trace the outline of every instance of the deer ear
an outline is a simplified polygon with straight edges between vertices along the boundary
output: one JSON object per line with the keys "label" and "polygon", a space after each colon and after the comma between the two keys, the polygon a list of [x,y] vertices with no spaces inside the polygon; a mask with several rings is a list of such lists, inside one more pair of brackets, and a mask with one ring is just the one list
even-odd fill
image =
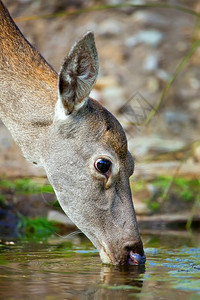
{"label": "deer ear", "polygon": [[69,54],[65,60],[60,72],[59,77],[59,98],[66,114],[70,114],[75,111],[77,111],[83,106],[87,99],[96,81],[98,73],[98,58],[96,49],[95,44],[93,32],[89,32],[84,35],[82,39],[77,42],[72,48]]}

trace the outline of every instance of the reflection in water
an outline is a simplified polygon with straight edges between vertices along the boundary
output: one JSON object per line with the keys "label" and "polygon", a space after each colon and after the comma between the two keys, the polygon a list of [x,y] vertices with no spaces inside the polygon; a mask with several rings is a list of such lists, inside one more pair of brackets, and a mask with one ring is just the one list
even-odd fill
{"label": "reflection in water", "polygon": [[143,285],[143,280],[138,276],[141,274],[145,272],[145,266],[134,266],[120,267],[102,266],[101,271],[101,281],[99,285],[98,284],[99,289],[95,296],[98,295],[97,299],[106,299],[107,296],[109,298],[107,299],[112,299],[113,293],[114,291],[117,292],[117,297],[120,299],[127,299],[127,291],[133,292],[137,294],[140,293]]}
{"label": "reflection in water", "polygon": [[[143,236],[146,246],[147,261],[146,266],[135,266],[119,267],[102,265],[97,252],[89,242],[85,239],[73,239],[69,241],[62,242],[58,241],[51,241],[47,244],[18,242],[14,245],[10,245],[0,244],[0,299],[45,299],[49,300],[70,299],[95,299],[99,300],[128,299],[189,299],[188,296],[200,296],[200,287],[198,287],[200,276],[200,264],[199,235],[195,237],[180,238],[180,234],[177,234],[177,238],[166,236],[163,240],[163,235],[153,235],[149,234]],[[189,241],[193,248],[188,248]]]}
{"label": "reflection in water", "polygon": [[8,246],[2,245],[0,253],[0,299],[8,299],[14,297],[14,299],[28,299],[30,294],[32,299],[59,299],[113,299],[113,295],[116,295],[115,299],[127,299],[127,291],[138,293],[141,291],[143,280],[138,276],[146,271],[144,266],[136,266],[118,267],[101,265],[97,251],[75,250],[66,249],[65,246],[73,246],[68,243],[64,243],[64,245],[54,246],[49,246],[41,244],[31,244],[14,246]]}

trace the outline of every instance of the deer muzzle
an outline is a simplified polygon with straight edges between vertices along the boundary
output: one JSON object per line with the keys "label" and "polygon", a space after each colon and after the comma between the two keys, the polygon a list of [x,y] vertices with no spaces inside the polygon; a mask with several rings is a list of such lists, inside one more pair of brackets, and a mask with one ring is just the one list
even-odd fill
{"label": "deer muzzle", "polygon": [[117,249],[117,248],[113,249],[109,249],[105,243],[103,242],[100,250],[99,251],[101,259],[104,264],[123,265],[141,265],[145,264],[146,260],[146,257],[144,253],[143,246],[141,240],[137,243],[129,242],[124,244],[121,249]]}
{"label": "deer muzzle", "polygon": [[131,265],[141,265],[145,263],[146,261],[146,257],[143,249],[143,245],[141,241],[135,244],[133,243],[129,243],[125,244],[124,248],[126,252],[124,254],[124,258],[123,258],[126,264]]}

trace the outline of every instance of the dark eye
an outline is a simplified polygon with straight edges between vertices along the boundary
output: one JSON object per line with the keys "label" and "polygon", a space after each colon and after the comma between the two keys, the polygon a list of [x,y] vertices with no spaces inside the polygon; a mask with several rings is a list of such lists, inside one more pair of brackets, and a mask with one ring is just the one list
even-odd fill
{"label": "dark eye", "polygon": [[111,161],[107,159],[105,159],[101,158],[103,159],[98,159],[95,163],[95,167],[97,170],[98,171],[101,173],[106,175],[110,169],[111,167]]}

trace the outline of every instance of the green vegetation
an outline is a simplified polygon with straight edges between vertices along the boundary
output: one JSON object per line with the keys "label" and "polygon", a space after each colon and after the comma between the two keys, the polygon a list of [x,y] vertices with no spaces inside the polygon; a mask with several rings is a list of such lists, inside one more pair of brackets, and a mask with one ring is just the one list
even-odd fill
{"label": "green vegetation", "polygon": [[155,213],[159,211],[160,207],[160,203],[154,200],[153,202],[151,199],[148,199],[144,201],[147,205],[148,209],[153,213]]}
{"label": "green vegetation", "polygon": [[0,206],[3,205],[7,204],[6,203],[6,197],[5,196],[0,194]]}
{"label": "green vegetation", "polygon": [[[152,183],[156,191],[155,195],[151,197],[147,201],[148,208],[153,212],[159,212],[160,209],[163,203],[168,201],[168,202],[173,200],[173,201],[177,203],[177,207],[179,207],[179,202],[190,202],[190,204],[196,201],[196,199],[200,199],[200,183],[198,179],[189,179],[180,177],[176,177],[174,178],[170,176],[160,176],[154,180]],[[189,205],[188,208],[190,207]]]}
{"label": "green vegetation", "polygon": [[46,219],[47,218],[41,217],[33,218],[27,217],[20,215],[20,221],[18,227],[19,232],[21,233],[21,237],[25,238],[38,240],[43,239],[47,239],[45,238],[49,237],[55,233],[57,229],[54,222],[51,222]]}
{"label": "green vegetation", "polygon": [[29,178],[25,178],[21,179],[12,180],[4,179],[0,179],[0,189],[6,189],[10,190],[15,193],[26,194],[48,193],[54,193],[53,188],[49,185],[44,184],[40,184]]}
{"label": "green vegetation", "polygon": [[131,189],[134,196],[146,203],[147,207],[151,213],[162,213],[179,212],[186,211],[191,212],[192,217],[195,213],[195,210],[198,206],[200,202],[200,179],[190,179],[182,177],[163,176],[159,176],[154,179],[150,181],[140,180],[135,182],[131,182]]}
{"label": "green vegetation", "polygon": [[[22,215],[18,209],[17,204],[20,203],[21,195],[26,195],[28,202],[30,196],[34,194],[35,195],[41,196],[41,201],[44,201],[41,194],[54,194],[53,188],[45,183],[44,184],[44,179],[33,179],[27,178],[12,180],[6,179],[2,178],[4,179],[0,179],[0,208],[7,209],[13,214],[19,218],[18,228],[17,229],[19,236],[23,239],[31,239],[38,240],[45,239],[55,233],[57,229],[54,223],[50,222],[44,217],[39,217],[33,218]],[[28,211],[30,216],[32,214],[32,210],[34,210],[31,205],[24,211]],[[48,205],[57,205],[57,201],[54,203],[48,203]],[[41,210],[43,207],[41,204]],[[24,197],[21,198],[24,199]]]}
{"label": "green vegetation", "polygon": [[146,183],[145,180],[137,180],[139,181],[131,182],[131,191],[138,192],[140,192],[144,190],[145,188]]}
{"label": "green vegetation", "polygon": [[[184,211],[190,212],[190,216],[186,228],[190,229],[192,224],[193,218],[199,206],[200,200],[200,179],[190,179],[182,177],[163,176],[159,176],[154,179],[146,181],[143,179],[135,182],[131,181],[131,189],[135,197],[142,200],[147,206],[149,213],[181,213]],[[54,194],[53,188],[45,183],[43,179],[32,179],[27,178],[23,179],[11,180],[4,179],[0,179],[0,207],[4,208],[8,207],[9,211],[12,207],[13,214],[17,213],[19,218],[18,231],[20,234],[21,238],[38,239],[46,238],[55,233],[56,229],[55,223],[49,222],[46,218],[42,217],[33,218],[24,216],[18,213],[18,207],[15,211],[15,205],[18,196],[20,200],[20,195],[27,195],[27,197],[33,194],[38,194],[47,193]],[[56,201],[48,204],[55,209],[60,209],[59,203]],[[30,205],[30,215],[33,208]],[[45,200],[41,198],[41,202]]]}
{"label": "green vegetation", "polygon": [[197,179],[189,179],[181,177],[175,177],[175,178],[168,176],[159,176],[153,183],[160,191],[160,196],[167,197],[171,190],[172,191],[178,195],[181,200],[186,201],[191,201],[195,199],[200,196],[199,192],[200,190],[200,181]]}

